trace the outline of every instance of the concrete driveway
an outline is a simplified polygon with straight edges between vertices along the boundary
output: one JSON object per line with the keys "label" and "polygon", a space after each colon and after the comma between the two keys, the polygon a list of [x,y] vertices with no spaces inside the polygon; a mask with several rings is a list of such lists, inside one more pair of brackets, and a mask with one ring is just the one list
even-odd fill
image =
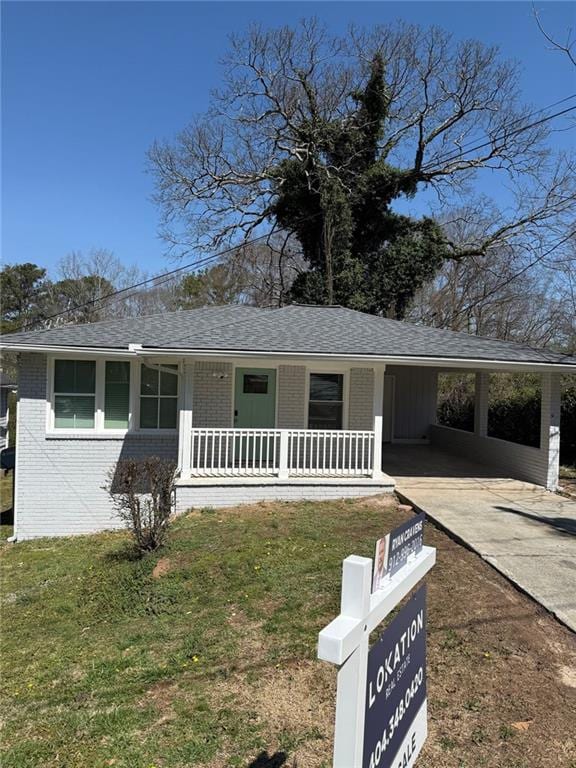
{"label": "concrete driveway", "polygon": [[479,465],[428,446],[394,446],[386,446],[383,455],[383,470],[396,479],[398,493],[467,545],[576,632],[576,503],[529,483],[498,476],[497,468]]}

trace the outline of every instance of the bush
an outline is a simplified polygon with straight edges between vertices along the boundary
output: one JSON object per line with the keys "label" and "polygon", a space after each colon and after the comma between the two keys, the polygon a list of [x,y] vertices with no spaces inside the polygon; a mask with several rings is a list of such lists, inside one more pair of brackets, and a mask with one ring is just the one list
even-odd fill
{"label": "bush", "polygon": [[493,437],[528,446],[539,447],[540,443],[541,394],[521,391],[516,393],[511,393],[508,397],[491,401],[488,418],[488,434]]}
{"label": "bush", "polygon": [[[539,376],[535,374],[492,374],[490,382],[490,404],[488,418],[488,435],[502,439],[537,447],[540,440],[541,385]],[[440,374],[438,381],[438,424],[470,431],[474,430],[474,395],[472,381],[468,375],[458,374]],[[563,376],[562,381],[560,448],[560,463],[567,466],[576,465],[576,384],[573,376]]]}
{"label": "bush", "polygon": [[474,432],[475,392],[475,374],[449,374],[439,374],[438,381],[438,397],[437,420],[438,424],[467,431]]}
{"label": "bush", "polygon": [[110,480],[107,489],[111,496],[118,515],[131,531],[137,549],[141,554],[155,550],[164,543],[169,526],[172,508],[172,500],[175,488],[176,463],[159,457],[149,457],[142,459],[120,459],[110,475]]}
{"label": "bush", "polygon": [[573,377],[566,376],[564,382],[561,413],[561,450],[560,455],[562,464],[576,466],[576,383]]}

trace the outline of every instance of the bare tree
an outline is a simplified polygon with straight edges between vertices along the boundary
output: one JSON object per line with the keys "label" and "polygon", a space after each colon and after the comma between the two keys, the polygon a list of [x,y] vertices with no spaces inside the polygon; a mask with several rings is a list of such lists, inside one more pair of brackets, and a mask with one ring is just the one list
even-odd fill
{"label": "bare tree", "polygon": [[550,44],[552,49],[566,55],[571,63],[576,67],[576,41],[573,36],[573,31],[571,27],[567,28],[565,41],[562,42],[551,35],[546,29],[540,17],[540,13],[533,3],[532,6],[534,18],[541,33]]}
{"label": "bare tree", "polygon": [[[419,291],[412,306],[409,317],[413,321],[480,335],[527,342],[536,346],[553,346],[566,351],[574,351],[576,338],[576,234],[559,238],[555,247],[540,253],[540,246],[527,256],[533,260],[528,262],[523,241],[490,248],[483,254],[472,255],[467,259],[446,262],[435,280]],[[485,206],[483,214],[466,209],[458,211],[444,221],[445,231],[461,247],[480,236],[498,217],[498,212]]]}
{"label": "bare tree", "polygon": [[352,29],[344,37],[332,35],[316,20],[307,20],[296,27],[266,30],[254,25],[245,35],[231,37],[230,51],[223,62],[223,87],[214,94],[208,113],[185,128],[172,143],[156,142],[149,153],[162,219],[163,234],[173,248],[215,249],[276,225],[273,213],[276,194],[288,180],[283,176],[284,160],[316,157],[314,132],[301,129],[318,121],[347,123],[356,107],[355,95],[365,82],[375,55],[381,55],[385,63],[388,112],[385,134],[379,142],[379,157],[410,177],[414,190],[434,189],[442,207],[454,194],[469,200],[476,180],[484,175],[511,189],[512,205],[472,241],[453,247],[452,257],[479,256],[491,248],[511,247],[532,251],[533,260],[541,257],[553,237],[574,214],[575,188],[574,166],[569,158],[555,156],[550,147],[548,122],[521,100],[517,65],[502,59],[497,49],[472,40],[456,42],[448,33],[437,28],[424,29],[413,25],[379,26],[370,30]]}

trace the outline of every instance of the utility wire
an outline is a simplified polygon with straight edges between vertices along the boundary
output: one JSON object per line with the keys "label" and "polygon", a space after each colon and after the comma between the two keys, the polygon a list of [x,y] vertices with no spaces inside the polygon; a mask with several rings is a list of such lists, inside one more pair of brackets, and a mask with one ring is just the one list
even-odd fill
{"label": "utility wire", "polygon": [[440,162],[444,163],[449,162],[454,159],[457,159],[480,149],[490,146],[503,139],[507,139],[518,134],[563,115],[576,110],[576,105],[572,106],[524,126],[508,133],[502,134],[490,140],[465,151],[459,151],[452,155],[442,155],[437,158],[429,165],[423,166],[422,171],[430,170]]}
{"label": "utility wire", "polygon": [[[546,112],[551,109],[572,100],[576,98],[576,93],[573,94],[546,106],[533,111],[523,116],[512,121],[499,129],[502,131],[508,129],[533,117],[536,115]],[[457,154],[459,155],[464,152],[465,148],[474,144],[479,139],[472,139],[460,146]],[[444,156],[440,155],[436,160],[443,160]]]}
{"label": "utility wire", "polygon": [[[164,284],[174,275],[181,272],[203,266],[216,260],[247,245],[253,244],[270,237],[271,232],[250,239],[212,255],[155,276],[80,304],[43,318],[42,322],[54,319],[102,301],[117,297],[115,301],[127,299],[133,296],[138,292],[125,295],[121,295],[135,288],[139,288],[150,283],[155,283],[154,287]],[[449,162],[453,159],[457,159],[485,147],[490,146],[503,138],[507,138],[549,121],[572,111],[576,110],[576,104],[517,129],[466,150],[463,149],[473,141],[463,145],[462,149],[453,155],[446,155],[437,157],[432,165],[423,165],[422,171],[429,170],[440,162]],[[548,106],[530,113],[528,117],[538,114],[576,97],[575,93]],[[322,214],[320,213],[298,220],[298,224],[315,219]],[[509,125],[513,126],[522,120],[518,119]],[[26,325],[22,325],[17,331],[25,329]]]}

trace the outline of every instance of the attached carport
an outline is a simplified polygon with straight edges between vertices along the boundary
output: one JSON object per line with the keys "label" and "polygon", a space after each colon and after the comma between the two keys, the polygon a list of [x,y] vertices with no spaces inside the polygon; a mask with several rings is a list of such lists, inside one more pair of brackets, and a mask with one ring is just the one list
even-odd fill
{"label": "attached carport", "polygon": [[383,464],[396,481],[399,495],[477,553],[574,631],[576,625],[576,503],[534,484],[510,478],[498,463],[480,462],[433,445],[388,445],[383,449]]}
{"label": "attached carport", "polygon": [[[531,482],[552,490],[558,488],[560,445],[561,373],[574,373],[575,366],[557,364],[497,362],[445,360],[441,367],[436,359],[425,365],[407,361],[403,364],[387,365],[384,378],[383,427],[383,443],[396,446],[433,445],[439,450],[471,459],[477,465],[490,464],[503,476]],[[496,438],[488,434],[488,418],[490,374],[499,372],[536,373],[541,377],[541,408],[539,444],[535,447]],[[438,377],[440,373],[466,373],[475,375],[474,429],[470,432],[436,424]],[[382,465],[383,471],[394,476],[389,463],[383,459]],[[394,459],[394,452],[387,451],[387,457]]]}

